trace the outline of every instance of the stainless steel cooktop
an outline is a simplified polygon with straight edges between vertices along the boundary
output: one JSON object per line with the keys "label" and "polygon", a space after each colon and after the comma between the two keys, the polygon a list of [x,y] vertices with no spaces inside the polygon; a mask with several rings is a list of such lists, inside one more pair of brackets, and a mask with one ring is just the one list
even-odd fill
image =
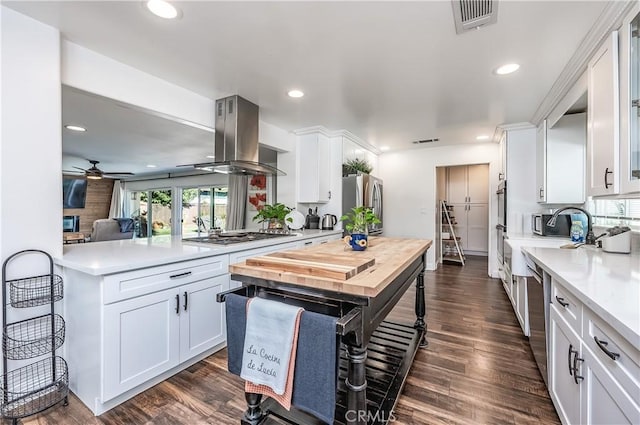
{"label": "stainless steel cooktop", "polygon": [[256,232],[221,232],[223,233],[191,238],[184,238],[183,242],[191,242],[206,243],[222,245],[229,245],[233,244],[280,237],[294,235],[291,233],[278,233]]}

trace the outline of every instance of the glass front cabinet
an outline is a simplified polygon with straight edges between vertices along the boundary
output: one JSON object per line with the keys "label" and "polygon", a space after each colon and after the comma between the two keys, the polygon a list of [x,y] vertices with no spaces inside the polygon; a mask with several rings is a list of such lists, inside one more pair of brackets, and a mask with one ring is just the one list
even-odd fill
{"label": "glass front cabinet", "polygon": [[640,5],[636,4],[633,11],[625,20],[620,32],[620,125],[620,156],[621,160],[620,189],[621,194],[640,192],[640,33]]}

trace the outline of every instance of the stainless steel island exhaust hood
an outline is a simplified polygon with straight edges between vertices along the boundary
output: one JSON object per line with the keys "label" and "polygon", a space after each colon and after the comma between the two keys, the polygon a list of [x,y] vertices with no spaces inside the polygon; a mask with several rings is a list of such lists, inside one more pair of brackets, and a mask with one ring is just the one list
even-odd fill
{"label": "stainless steel island exhaust hood", "polygon": [[259,106],[237,95],[216,100],[215,135],[215,141],[214,150],[215,162],[193,164],[193,168],[227,174],[252,175],[260,174],[273,175],[287,175],[271,165],[259,162],[259,144],[258,140],[259,122]]}

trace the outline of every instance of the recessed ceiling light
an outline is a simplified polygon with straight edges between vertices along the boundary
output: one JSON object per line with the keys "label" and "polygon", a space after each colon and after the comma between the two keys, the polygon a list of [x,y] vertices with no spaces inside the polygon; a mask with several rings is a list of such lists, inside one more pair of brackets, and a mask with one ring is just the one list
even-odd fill
{"label": "recessed ceiling light", "polygon": [[65,125],[65,128],[72,131],[81,132],[85,132],[87,131],[86,128],[80,126],[72,125]]}
{"label": "recessed ceiling light", "polygon": [[495,73],[499,75],[504,75],[512,73],[516,71],[520,68],[520,65],[515,63],[510,63],[512,64],[508,64],[501,66],[495,70]]}
{"label": "recessed ceiling light", "polygon": [[294,98],[300,98],[304,96],[304,94],[302,91],[295,89],[294,90],[290,90],[288,93],[288,96]]}
{"label": "recessed ceiling light", "polygon": [[382,151],[388,151],[390,148],[387,146],[381,146],[380,149]]}
{"label": "recessed ceiling light", "polygon": [[207,155],[206,158],[213,159],[216,157],[213,155]]}
{"label": "recessed ceiling light", "polygon": [[158,166],[151,164],[147,164],[146,167],[149,168],[155,168]]}
{"label": "recessed ceiling light", "polygon": [[488,140],[489,138],[489,136],[487,135],[481,135],[476,137],[476,140],[480,141],[484,140]]}
{"label": "recessed ceiling light", "polygon": [[165,19],[173,19],[178,17],[178,10],[173,5],[166,1],[162,0],[150,0],[146,2],[147,8],[155,15]]}

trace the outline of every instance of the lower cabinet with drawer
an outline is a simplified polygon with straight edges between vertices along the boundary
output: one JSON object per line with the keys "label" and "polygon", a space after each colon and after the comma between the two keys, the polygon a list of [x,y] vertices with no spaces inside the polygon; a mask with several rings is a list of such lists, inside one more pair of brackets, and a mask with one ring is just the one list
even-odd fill
{"label": "lower cabinet with drawer", "polygon": [[104,309],[104,382],[102,400],[107,401],[204,352],[226,341],[226,331],[223,304],[216,302],[216,295],[230,287],[227,275],[217,277],[207,278],[179,287],[107,305]]}
{"label": "lower cabinet with drawer", "polygon": [[228,254],[215,257],[194,260],[103,276],[93,276],[75,270],[65,269],[65,287],[67,334],[66,353],[68,357],[71,390],[97,415],[101,414],[225,346],[226,336],[224,304],[216,302],[216,294],[229,289]]}
{"label": "lower cabinet with drawer", "polygon": [[549,322],[549,351],[548,355],[549,377],[549,392],[562,423],[566,425],[571,424],[640,424],[640,384],[637,379],[640,375],[640,352],[625,340],[612,328],[574,297],[554,280],[552,284],[552,293]]}

